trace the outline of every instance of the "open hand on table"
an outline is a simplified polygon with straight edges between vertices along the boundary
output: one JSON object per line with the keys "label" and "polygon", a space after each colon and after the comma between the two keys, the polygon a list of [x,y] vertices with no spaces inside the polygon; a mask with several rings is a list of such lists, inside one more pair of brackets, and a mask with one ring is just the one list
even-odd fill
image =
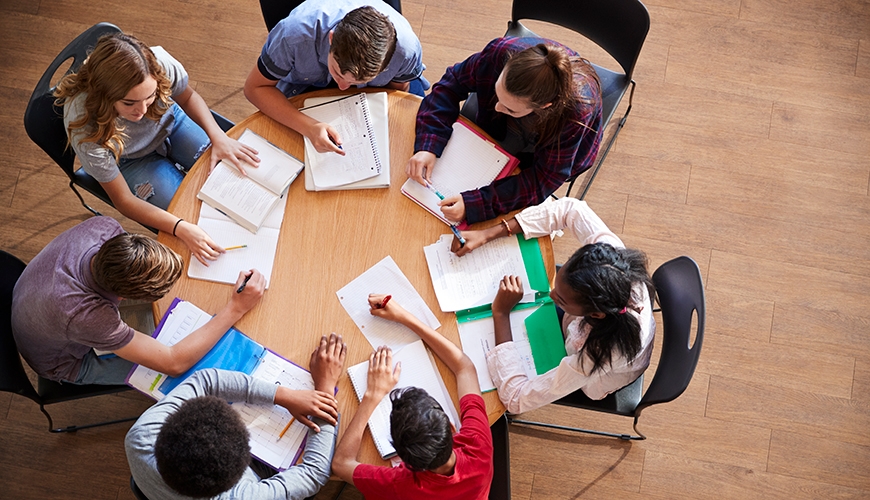
{"label": "open hand on table", "polygon": [[226,252],[223,248],[215,243],[208,234],[197,225],[183,220],[175,227],[175,236],[182,240],[190,251],[192,256],[201,262],[203,265],[208,266],[208,260],[216,260],[218,256]]}
{"label": "open hand on table", "polygon": [[296,420],[318,432],[321,430],[309,417],[316,417],[324,420],[334,425],[337,423],[338,409],[338,404],[335,398],[329,393],[313,390],[292,390],[285,387],[279,386],[275,396],[275,403],[287,409]]}
{"label": "open hand on table", "polygon": [[392,359],[392,352],[390,348],[385,346],[381,346],[370,355],[367,379],[367,386],[365,397],[373,398],[375,401],[379,401],[391,391],[398,382],[401,371],[401,363],[397,363],[393,368]]}
{"label": "open hand on table", "polygon": [[229,137],[224,134],[223,137],[212,141],[211,149],[212,148],[209,165],[209,172],[210,174],[219,161],[223,160],[229,163],[237,169],[244,176],[248,175],[245,168],[251,167],[254,168],[258,167],[260,161],[257,150],[249,146]]}
{"label": "open hand on table", "polygon": [[309,367],[312,377],[314,381],[316,390],[329,393],[334,390],[342,371],[347,352],[347,346],[339,335],[333,333],[328,337],[322,336],[320,342],[311,355]]}

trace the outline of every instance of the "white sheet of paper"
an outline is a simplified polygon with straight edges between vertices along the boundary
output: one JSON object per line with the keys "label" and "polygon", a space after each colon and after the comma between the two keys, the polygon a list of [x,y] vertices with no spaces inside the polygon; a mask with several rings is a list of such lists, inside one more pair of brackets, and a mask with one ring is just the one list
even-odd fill
{"label": "white sheet of paper", "polygon": [[433,329],[440,328],[440,323],[422,298],[391,257],[387,256],[337,292],[338,299],[366,338],[375,347],[385,345],[396,351],[413,342],[421,339],[404,325],[371,315],[368,300],[368,294],[388,294],[408,311]]}
{"label": "white sheet of paper", "polygon": [[[485,392],[495,389],[486,362],[486,354],[496,345],[494,327],[492,316],[472,321],[458,323],[459,333],[463,351],[472,361],[476,367],[481,390]],[[539,308],[535,307],[511,312],[510,316],[511,328],[514,344],[520,355],[525,373],[528,378],[535,378],[537,374],[524,321]]]}
{"label": "white sheet of paper", "polygon": [[230,250],[205,266],[196,259],[191,259],[188,268],[188,277],[230,284],[236,284],[239,272],[255,268],[265,276],[267,289],[269,286],[279,239],[279,230],[282,223],[286,205],[286,193],[285,198],[279,201],[275,207],[266,218],[262,227],[254,234],[240,226],[228,217],[205,203],[201,204],[200,216],[197,225],[207,233],[219,245],[223,247],[247,245],[246,248]]}
{"label": "white sheet of paper", "polygon": [[529,286],[529,280],[518,242],[517,237],[500,238],[490,242],[461,257],[450,251],[453,234],[442,235],[434,244],[424,247],[424,251],[437,298],[442,311],[447,312],[455,311],[492,303],[499,289],[499,283],[505,275],[518,275],[522,280],[524,291],[523,303],[534,301],[534,291]]}

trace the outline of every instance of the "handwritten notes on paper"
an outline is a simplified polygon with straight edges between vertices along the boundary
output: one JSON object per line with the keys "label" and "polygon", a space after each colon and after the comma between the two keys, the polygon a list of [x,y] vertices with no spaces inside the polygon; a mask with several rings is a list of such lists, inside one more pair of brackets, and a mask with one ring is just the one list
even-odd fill
{"label": "handwritten notes on paper", "polygon": [[524,301],[534,300],[534,292],[529,286],[529,280],[517,238],[500,238],[490,242],[461,257],[450,251],[453,234],[442,235],[436,243],[423,248],[437,298],[442,311],[447,312],[474,307],[491,303],[497,294],[500,280],[506,275],[516,275],[521,277],[525,292]]}
{"label": "handwritten notes on paper", "polygon": [[386,345],[396,351],[409,344],[419,340],[419,337],[403,325],[371,315],[367,296],[372,293],[379,294],[388,294],[408,311],[435,330],[440,327],[440,323],[422,298],[391,257],[387,256],[337,292],[338,299],[366,338],[375,347]]}

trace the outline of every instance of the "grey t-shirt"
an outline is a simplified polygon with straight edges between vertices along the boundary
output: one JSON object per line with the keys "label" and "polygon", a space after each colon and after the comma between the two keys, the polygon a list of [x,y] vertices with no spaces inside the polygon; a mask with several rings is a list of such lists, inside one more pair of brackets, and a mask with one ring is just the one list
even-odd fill
{"label": "grey t-shirt", "polygon": [[90,262],[104,242],[124,231],[118,222],[111,218],[102,216],[91,218],[59,235],[51,242],[30,262],[17,282],[13,292],[12,315],[12,329],[19,351],[28,363],[39,375],[49,379],[75,381],[78,375],[83,357],[93,348],[110,351],[121,348],[131,341],[136,331],[121,320],[118,309],[119,298],[96,285],[91,272]]}
{"label": "grey t-shirt", "polygon": [[[154,447],[158,435],[166,419],[180,408],[185,401],[200,396],[213,395],[231,402],[244,402],[252,404],[273,405],[277,386],[239,372],[211,369],[205,369],[195,373],[172,391],[167,396],[143,413],[127,434],[125,441],[125,448],[131,472],[138,486],[150,500],[181,500],[189,498],[174,491],[163,480],[157,468]],[[255,499],[259,500],[282,499],[303,499],[316,494],[329,478],[330,468],[336,437],[336,428],[323,420],[314,419],[321,429],[319,433],[309,430],[302,463],[263,480],[249,467],[236,485],[214,499],[226,500]]]}
{"label": "grey t-shirt", "polygon": [[[119,175],[120,171],[112,151],[94,142],[85,142],[81,140],[89,134],[89,125],[70,131],[70,123],[77,121],[85,114],[84,107],[87,93],[79,93],[64,104],[64,125],[70,136],[70,143],[85,171],[99,182],[104,183],[112,181]],[[116,126],[124,131],[124,148],[122,158],[139,158],[156,151],[166,155],[164,141],[174,128],[175,120],[173,115],[167,112],[157,121],[145,118],[135,123],[120,117],[116,118]],[[171,83],[172,96],[175,97],[185,90],[188,84],[188,75],[182,65],[160,46],[151,48],[158,62],[163,68]]]}

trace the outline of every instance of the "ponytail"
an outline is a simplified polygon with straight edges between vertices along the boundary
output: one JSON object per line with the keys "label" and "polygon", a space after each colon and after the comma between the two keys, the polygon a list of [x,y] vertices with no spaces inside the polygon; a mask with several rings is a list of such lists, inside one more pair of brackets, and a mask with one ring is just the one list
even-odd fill
{"label": "ponytail", "polygon": [[637,283],[646,285],[653,294],[652,283],[646,268],[647,260],[643,252],[631,249],[617,248],[605,243],[587,244],[578,250],[562,268],[566,284],[577,294],[579,304],[585,311],[604,313],[604,318],[585,317],[585,321],[591,326],[590,331],[579,355],[586,354],[592,362],[591,374],[610,363],[614,349],[623,357],[631,362],[641,350],[640,324],[635,315],[628,313],[632,295],[632,287]]}
{"label": "ponytail", "polygon": [[[564,48],[557,46],[540,43],[511,56],[504,68],[504,87],[510,94],[526,100],[535,108],[535,113],[538,118],[538,145],[542,144],[558,138],[560,132],[570,118],[580,95],[574,78],[579,74],[587,77],[591,76],[599,87],[597,74],[586,59],[570,56]],[[580,104],[591,104],[584,101]]]}

